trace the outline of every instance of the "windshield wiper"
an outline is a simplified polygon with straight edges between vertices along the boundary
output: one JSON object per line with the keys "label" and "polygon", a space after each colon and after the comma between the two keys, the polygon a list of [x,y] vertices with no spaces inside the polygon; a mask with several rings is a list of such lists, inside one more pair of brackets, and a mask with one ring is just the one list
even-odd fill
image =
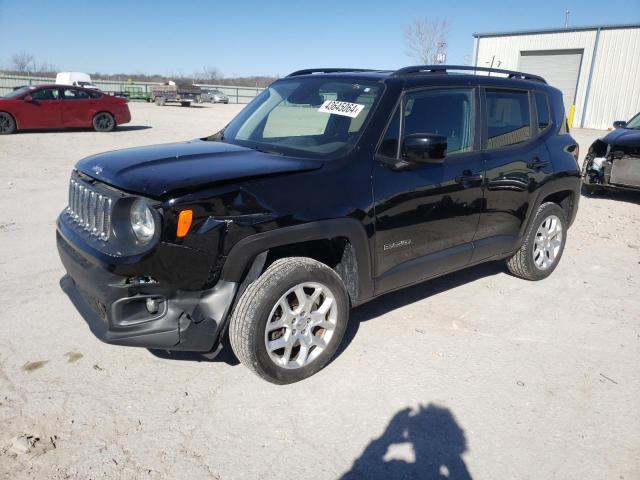
{"label": "windshield wiper", "polygon": [[252,146],[248,147],[247,148],[257,151],[264,153],[282,156],[285,154],[283,153],[278,151],[266,149],[264,148]]}

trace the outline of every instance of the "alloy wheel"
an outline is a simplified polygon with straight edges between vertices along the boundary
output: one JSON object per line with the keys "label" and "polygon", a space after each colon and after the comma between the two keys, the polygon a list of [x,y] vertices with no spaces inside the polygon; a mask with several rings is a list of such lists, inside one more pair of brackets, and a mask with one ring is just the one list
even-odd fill
{"label": "alloy wheel", "polygon": [[113,126],[113,122],[114,122],[111,116],[107,114],[99,114],[96,118],[96,124],[100,130],[110,130]]}
{"label": "alloy wheel", "polygon": [[271,311],[265,330],[265,346],[271,360],[278,366],[288,369],[295,369],[303,367],[314,361],[327,348],[336,330],[338,310],[335,297],[327,286],[316,282],[305,282],[294,287],[281,296]]}
{"label": "alloy wheel", "polygon": [[551,215],[546,217],[537,230],[534,242],[533,251],[533,259],[538,269],[545,270],[549,268],[554,264],[562,246],[562,238],[563,234],[561,220],[555,215]]}

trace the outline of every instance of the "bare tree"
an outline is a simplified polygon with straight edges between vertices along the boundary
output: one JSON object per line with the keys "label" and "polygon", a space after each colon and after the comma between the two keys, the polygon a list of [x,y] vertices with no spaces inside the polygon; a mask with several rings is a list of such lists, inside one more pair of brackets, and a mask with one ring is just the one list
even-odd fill
{"label": "bare tree", "polygon": [[436,18],[430,20],[426,18],[416,18],[405,28],[404,35],[405,46],[407,55],[414,58],[423,64],[434,64],[439,62],[438,54],[446,54],[446,48],[447,40],[450,28],[448,20]]}
{"label": "bare tree", "polygon": [[15,53],[11,58],[12,66],[14,70],[22,73],[27,72],[32,72],[35,68],[35,56],[27,52]]}
{"label": "bare tree", "polygon": [[38,66],[34,70],[39,73],[54,73],[58,71],[58,68],[54,65],[45,61]]}
{"label": "bare tree", "polygon": [[216,81],[221,79],[222,75],[219,69],[215,67],[211,66],[205,66],[202,71],[194,75],[194,76],[206,81]]}

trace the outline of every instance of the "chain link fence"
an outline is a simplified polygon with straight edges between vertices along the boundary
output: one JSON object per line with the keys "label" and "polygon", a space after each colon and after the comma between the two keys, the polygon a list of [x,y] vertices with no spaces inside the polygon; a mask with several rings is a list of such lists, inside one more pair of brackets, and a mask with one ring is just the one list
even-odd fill
{"label": "chain link fence", "polygon": [[[97,86],[101,91],[111,94],[115,94],[127,96],[130,100],[137,100],[146,101],[150,99],[153,85],[158,85],[158,83],[150,82],[128,82],[94,79],[93,84]],[[202,88],[219,90],[229,98],[229,103],[247,104],[264,89],[251,87],[208,84],[196,84]],[[50,77],[23,75],[21,76],[0,74],[0,96],[5,95],[15,89],[27,85],[36,85],[46,83],[55,83],[55,77]]]}

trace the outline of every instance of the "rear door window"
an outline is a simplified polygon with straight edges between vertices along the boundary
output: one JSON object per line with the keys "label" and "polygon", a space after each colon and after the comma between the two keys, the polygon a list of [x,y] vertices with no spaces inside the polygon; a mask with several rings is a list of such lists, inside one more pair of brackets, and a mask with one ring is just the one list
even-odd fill
{"label": "rear door window", "polygon": [[522,91],[496,90],[486,90],[486,101],[487,149],[500,148],[525,142],[531,138],[531,125],[528,92]]}
{"label": "rear door window", "polygon": [[63,92],[63,96],[65,100],[85,100],[90,98],[89,94],[85,91],[84,90],[72,89],[65,89]]}

